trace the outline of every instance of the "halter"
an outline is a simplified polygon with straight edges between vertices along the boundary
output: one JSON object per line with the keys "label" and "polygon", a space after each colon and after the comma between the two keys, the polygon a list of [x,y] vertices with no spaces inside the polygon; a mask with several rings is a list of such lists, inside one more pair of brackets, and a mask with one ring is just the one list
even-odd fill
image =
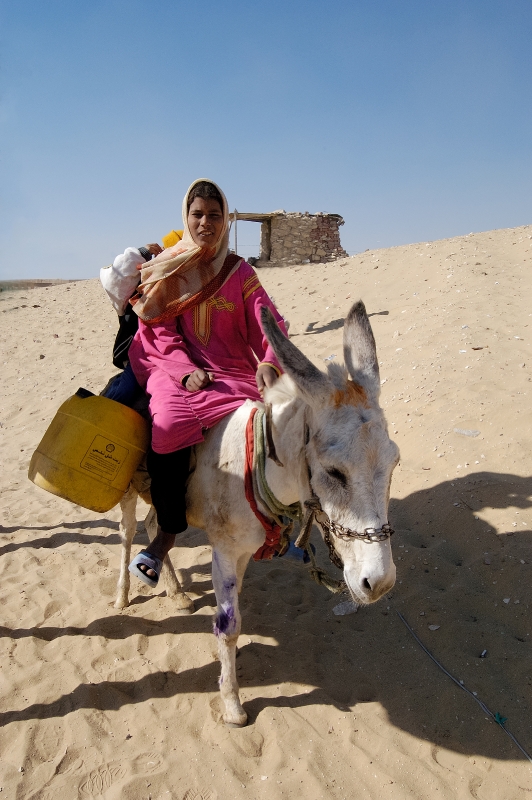
{"label": "halter", "polygon": [[[330,561],[343,571],[344,566],[343,561],[335,550],[331,535],[346,541],[353,540],[359,540],[370,544],[383,542],[391,537],[395,531],[387,522],[379,528],[369,527],[360,532],[347,528],[331,519],[323,509],[321,503],[312,486],[312,477],[310,467],[305,453],[309,487],[311,492],[311,498],[304,503],[308,511],[295,545],[307,550],[313,521],[315,520],[322,532],[324,541],[328,548]],[[309,426],[305,423],[305,446],[309,443]]]}
{"label": "halter", "polygon": [[[387,522],[379,528],[368,527],[362,532],[353,531],[330,519],[323,509],[319,498],[313,490],[311,479],[311,470],[305,455],[308,477],[308,481],[311,497],[304,502],[306,512],[295,545],[308,553],[312,564],[311,570],[313,578],[333,592],[342,592],[345,588],[345,583],[329,576],[325,571],[318,566],[311,548],[309,548],[309,541],[313,522],[315,521],[322,531],[324,541],[328,548],[330,561],[343,572],[344,565],[334,546],[331,536],[347,541],[355,539],[369,543],[379,543],[389,539],[394,531]],[[284,466],[277,456],[272,431],[272,410],[270,404],[265,404],[264,420],[265,419],[264,429],[267,457],[280,466]],[[309,441],[309,426],[305,422],[305,447]]]}

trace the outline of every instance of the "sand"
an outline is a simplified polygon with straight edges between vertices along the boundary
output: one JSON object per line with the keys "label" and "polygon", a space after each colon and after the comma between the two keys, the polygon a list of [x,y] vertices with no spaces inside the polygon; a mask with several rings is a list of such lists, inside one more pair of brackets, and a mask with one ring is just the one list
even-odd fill
{"label": "sand", "polygon": [[[82,386],[98,393],[113,372],[110,355],[117,321],[97,279],[0,294],[2,337],[0,600],[2,610],[0,678],[0,787],[4,798],[51,800],[76,798],[206,800],[273,798],[417,798],[509,800],[531,796],[532,767],[505,732],[432,662],[397,616],[399,611],[437,660],[492,710],[506,718],[508,728],[532,754],[531,647],[532,414],[531,410],[532,226],[367,252],[326,265],[260,270],[260,278],[290,321],[293,341],[322,368],[330,357],[341,359],[342,321],[353,301],[362,298],[371,317],[381,364],[382,402],[403,457],[394,475],[390,513],[398,578],[393,592],[373,606],[343,617],[332,614],[338,598],[312,583],[305,572],[280,563],[250,564],[242,593],[243,625],[238,662],[243,701],[251,724],[237,731],[222,725],[215,642],[211,629],[215,601],[210,580],[210,553],[204,532],[188,530],[171,557],[197,609],[192,616],[179,616],[166,595],[134,582],[131,607],[119,612],[113,606],[119,559],[118,512],[92,513],[38,489],[26,478],[29,459],[60,403]],[[136,547],[147,542],[142,521],[148,508],[139,506]]]}

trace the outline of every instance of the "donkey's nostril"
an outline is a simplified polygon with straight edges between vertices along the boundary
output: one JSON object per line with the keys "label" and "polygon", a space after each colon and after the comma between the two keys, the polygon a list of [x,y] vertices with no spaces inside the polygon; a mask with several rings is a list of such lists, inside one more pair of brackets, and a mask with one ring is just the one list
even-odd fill
{"label": "donkey's nostril", "polygon": [[372,587],[367,578],[364,578],[362,583],[364,588],[370,591]]}

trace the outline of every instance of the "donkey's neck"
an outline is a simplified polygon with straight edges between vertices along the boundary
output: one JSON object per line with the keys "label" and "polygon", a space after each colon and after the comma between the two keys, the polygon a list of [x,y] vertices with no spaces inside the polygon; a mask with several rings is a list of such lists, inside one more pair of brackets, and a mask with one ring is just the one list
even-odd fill
{"label": "donkey's neck", "polygon": [[269,458],[266,459],[266,479],[273,493],[282,504],[289,505],[300,500],[299,493],[301,466],[304,448],[304,402],[294,397],[292,401],[279,405],[272,405],[272,435],[278,459],[282,463],[282,467]]}

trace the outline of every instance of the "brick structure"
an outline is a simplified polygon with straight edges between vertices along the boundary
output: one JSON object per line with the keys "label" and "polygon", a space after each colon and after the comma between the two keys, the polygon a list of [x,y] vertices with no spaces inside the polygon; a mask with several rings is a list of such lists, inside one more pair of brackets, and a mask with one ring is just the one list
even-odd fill
{"label": "brick structure", "polygon": [[260,255],[256,263],[256,267],[269,266],[287,266],[292,264],[329,262],[349,255],[342,247],[340,241],[339,227],[345,223],[340,215],[321,212],[316,214],[279,211],[266,214],[248,214],[235,211],[231,216],[231,219],[261,222],[261,234]]}

